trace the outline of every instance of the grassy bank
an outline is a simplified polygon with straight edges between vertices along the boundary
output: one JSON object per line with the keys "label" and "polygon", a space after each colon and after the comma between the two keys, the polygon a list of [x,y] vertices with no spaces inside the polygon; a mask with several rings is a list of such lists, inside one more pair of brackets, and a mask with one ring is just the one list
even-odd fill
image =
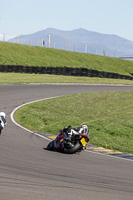
{"label": "grassy bank", "polygon": [[95,69],[101,71],[113,72],[121,74],[129,75],[131,74],[128,73],[133,72],[133,62],[131,61],[124,60],[117,58],[108,57],[82,53],[73,52],[62,50],[45,48],[39,47],[35,47],[17,44],[2,42],[0,42],[0,64],[7,65],[16,65],[37,66],[50,66],[57,67],[55,66],[64,67],[64,66],[71,67],[83,67],[91,69]]}
{"label": "grassy bank", "polygon": [[111,149],[118,150],[124,152],[133,153],[133,105],[133,91],[123,91],[119,92],[102,92],[72,95],[44,101],[37,103],[33,103],[29,105],[25,106],[18,110],[15,115],[15,119],[22,125],[30,130],[48,133],[57,134],[60,129],[66,126],[70,125],[74,126],[78,126],[84,123],[88,124],[90,131],[90,143],[98,146],[107,147]]}
{"label": "grassy bank", "polygon": [[55,75],[33,74],[8,73],[0,73],[0,84],[11,84],[28,83],[76,83],[93,84],[120,84],[129,85],[133,85],[133,81],[132,80],[116,79],[98,78],[92,77],[93,78],[87,77],[76,77]]}

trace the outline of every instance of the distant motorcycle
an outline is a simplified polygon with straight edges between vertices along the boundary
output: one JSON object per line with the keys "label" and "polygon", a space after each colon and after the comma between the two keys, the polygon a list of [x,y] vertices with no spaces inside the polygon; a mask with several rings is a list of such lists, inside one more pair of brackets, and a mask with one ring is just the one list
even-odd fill
{"label": "distant motorcycle", "polygon": [[80,151],[85,149],[87,144],[89,140],[89,139],[88,135],[83,134],[81,133],[74,135],[72,135],[71,140],[66,137],[66,134],[62,128],[56,138],[56,139],[50,142],[47,147],[47,150],[55,150],[68,154],[72,154],[80,150]]}
{"label": "distant motorcycle", "polygon": [[7,124],[6,119],[6,114],[4,112],[0,112],[0,136],[3,129]]}

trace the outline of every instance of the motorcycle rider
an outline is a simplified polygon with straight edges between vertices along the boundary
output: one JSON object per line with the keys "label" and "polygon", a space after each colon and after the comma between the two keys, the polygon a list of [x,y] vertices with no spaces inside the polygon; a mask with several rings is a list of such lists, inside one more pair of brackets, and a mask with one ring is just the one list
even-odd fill
{"label": "motorcycle rider", "polygon": [[86,124],[82,124],[81,127],[72,128],[72,126],[69,126],[63,129],[63,130],[66,134],[66,138],[71,141],[71,137],[74,135],[79,134],[84,134],[88,136],[88,140],[89,138],[89,130],[87,125]]}
{"label": "motorcycle rider", "polygon": [[1,132],[3,128],[7,125],[6,118],[6,114],[4,112],[0,112],[0,134],[1,136]]}

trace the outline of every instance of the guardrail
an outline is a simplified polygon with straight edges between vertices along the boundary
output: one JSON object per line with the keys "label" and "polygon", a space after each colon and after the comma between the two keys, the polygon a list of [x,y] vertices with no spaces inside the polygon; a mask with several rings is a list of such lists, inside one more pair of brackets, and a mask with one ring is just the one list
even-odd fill
{"label": "guardrail", "polygon": [[62,75],[69,76],[75,76],[94,77],[107,78],[118,79],[122,79],[133,80],[133,77],[126,75],[122,75],[115,73],[108,72],[95,70],[92,69],[82,68],[83,67],[79,68],[63,67],[37,67],[31,66],[13,65],[0,65],[0,72],[6,72],[23,73],[27,73],[44,74]]}

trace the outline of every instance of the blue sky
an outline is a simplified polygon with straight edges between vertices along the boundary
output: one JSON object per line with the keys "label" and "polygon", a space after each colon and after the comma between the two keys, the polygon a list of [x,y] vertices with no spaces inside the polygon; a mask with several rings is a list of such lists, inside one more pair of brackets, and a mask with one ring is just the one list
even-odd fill
{"label": "blue sky", "polygon": [[133,17],[133,0],[0,0],[0,40],[5,33],[6,39],[10,36],[23,35],[30,34],[48,28],[54,28],[62,30],[71,30],[75,29],[82,28],[92,31],[108,34],[115,34],[125,38],[133,41],[133,27],[132,23]]}

